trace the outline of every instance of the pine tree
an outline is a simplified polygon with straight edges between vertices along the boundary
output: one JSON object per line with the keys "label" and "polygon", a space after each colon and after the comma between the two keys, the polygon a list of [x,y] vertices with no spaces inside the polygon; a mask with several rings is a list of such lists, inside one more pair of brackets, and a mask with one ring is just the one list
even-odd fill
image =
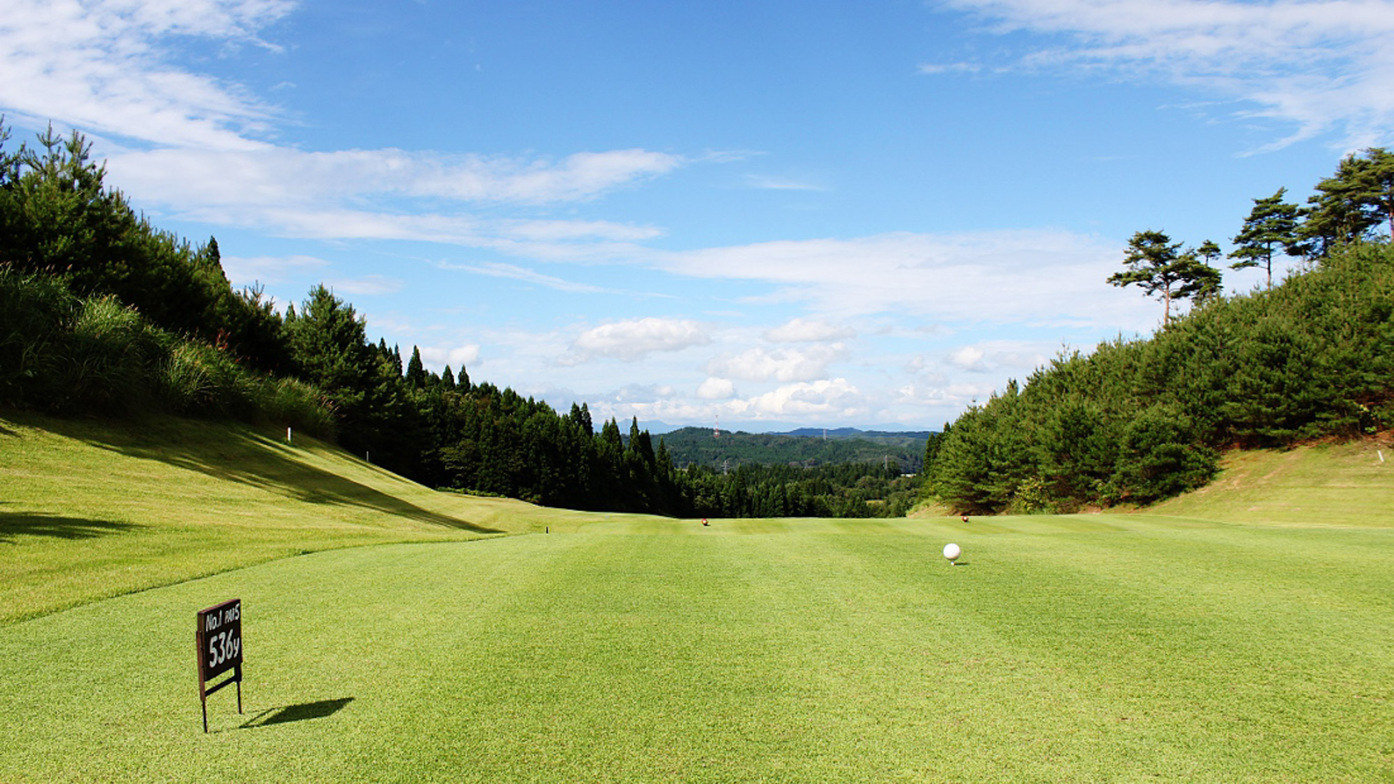
{"label": "pine tree", "polygon": [[1136,283],[1150,296],[1158,297],[1164,304],[1163,327],[1170,326],[1173,301],[1195,297],[1207,292],[1213,295],[1219,288],[1220,273],[1200,260],[1194,250],[1182,251],[1182,243],[1174,243],[1163,231],[1138,231],[1130,241],[1124,262],[1128,269],[1110,276],[1106,282],[1122,288]]}
{"label": "pine tree", "polygon": [[631,426],[628,449],[647,466],[652,467],[656,460],[650,435],[647,430],[640,430],[637,421],[637,417],[633,417]]}
{"label": "pine tree", "polygon": [[419,347],[414,346],[413,351],[405,372],[405,378],[409,387],[416,390],[424,389],[427,383],[427,375],[420,354]]}
{"label": "pine tree", "polygon": [[1231,269],[1263,267],[1266,273],[1267,288],[1272,288],[1272,264],[1275,251],[1281,248],[1285,254],[1292,256],[1305,256],[1308,250],[1299,237],[1299,208],[1295,205],[1284,202],[1285,188],[1280,188],[1273,196],[1254,200],[1254,206],[1239,234],[1232,239],[1238,247],[1228,256],[1239,260],[1231,265]]}
{"label": "pine tree", "polygon": [[1358,155],[1352,154],[1342,159],[1334,175],[1319,182],[1315,188],[1317,192],[1308,199],[1309,206],[1301,230],[1302,235],[1314,242],[1316,254],[1326,257],[1337,246],[1361,240],[1372,229],[1382,223],[1388,223],[1391,240],[1394,240],[1394,154],[1382,148],[1369,148]]}

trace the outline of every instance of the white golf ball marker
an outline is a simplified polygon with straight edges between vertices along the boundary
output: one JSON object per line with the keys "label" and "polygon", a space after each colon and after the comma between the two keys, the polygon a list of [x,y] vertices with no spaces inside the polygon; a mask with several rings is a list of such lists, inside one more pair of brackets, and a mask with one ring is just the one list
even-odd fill
{"label": "white golf ball marker", "polygon": [[943,556],[952,563],[961,556],[962,551],[959,545],[952,543],[948,543],[943,549]]}

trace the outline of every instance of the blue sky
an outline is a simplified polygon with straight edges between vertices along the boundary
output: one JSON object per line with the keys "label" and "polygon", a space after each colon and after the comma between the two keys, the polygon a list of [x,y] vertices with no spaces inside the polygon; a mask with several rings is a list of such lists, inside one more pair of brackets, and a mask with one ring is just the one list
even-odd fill
{"label": "blue sky", "polygon": [[[371,2],[352,0],[0,0],[0,107],[19,142],[47,124],[82,130],[108,164],[108,180],[160,226],[199,242],[216,235],[233,284],[260,284],[281,303],[299,302],[322,281],[365,316],[370,338],[421,350],[426,362],[543,399],[562,410],[584,400],[598,417],[755,430],[797,426],[934,428],[1068,348],[1087,350],[1106,338],[1149,334],[1161,321],[1161,304],[1107,284],[1133,231],[1156,228],[1193,245],[1212,238],[1228,250],[1254,200],[1284,187],[1300,202],[1348,151],[1394,142],[1394,2],[1198,2],[1194,0],[990,0],[986,2]],[[1227,271],[1226,290],[1248,291],[1260,277]]]}

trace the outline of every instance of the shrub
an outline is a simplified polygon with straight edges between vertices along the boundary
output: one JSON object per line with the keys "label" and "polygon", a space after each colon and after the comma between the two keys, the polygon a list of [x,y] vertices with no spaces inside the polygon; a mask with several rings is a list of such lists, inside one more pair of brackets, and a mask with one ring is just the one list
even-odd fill
{"label": "shrub", "polygon": [[69,413],[129,414],[148,409],[154,400],[156,369],[174,341],[171,337],[150,327],[134,309],[122,305],[114,296],[85,300],[57,356],[56,383],[48,404],[53,410]]}
{"label": "shrub", "polygon": [[333,411],[318,389],[297,380],[272,378],[244,367],[230,353],[198,340],[182,339],[150,325],[140,313],[111,296],[79,299],[59,276],[24,274],[0,265],[0,405],[38,408],[61,414],[131,415],[166,412],[192,416],[274,422],[328,439],[335,435]]}
{"label": "shrub", "polygon": [[20,405],[45,399],[45,392],[53,383],[69,327],[81,308],[81,303],[60,280],[44,276],[21,274],[8,267],[0,266],[0,404]]}
{"label": "shrub", "polygon": [[236,364],[226,353],[204,343],[185,340],[173,349],[164,365],[161,378],[165,400],[172,411],[183,414],[207,417],[231,417],[246,419],[256,410],[256,391],[261,381]]}
{"label": "shrub", "polygon": [[266,378],[257,393],[258,410],[263,419],[295,428],[316,437],[332,441],[336,434],[333,408],[318,389],[308,384],[292,378],[273,379]]}

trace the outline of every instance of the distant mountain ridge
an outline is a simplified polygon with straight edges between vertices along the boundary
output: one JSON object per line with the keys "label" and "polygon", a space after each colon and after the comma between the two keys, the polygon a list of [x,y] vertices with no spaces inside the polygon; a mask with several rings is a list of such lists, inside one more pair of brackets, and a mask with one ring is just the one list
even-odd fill
{"label": "distant mountain ridge", "polygon": [[857,438],[874,439],[886,439],[909,438],[922,440],[927,440],[932,431],[897,431],[865,430],[849,427],[831,429],[823,428],[811,428],[805,427],[782,433],[776,433],[772,435],[785,435],[795,437]]}
{"label": "distant mountain ridge", "polygon": [[903,473],[917,473],[921,468],[928,431],[893,432],[881,431],[862,431],[855,428],[802,428],[784,433],[750,433],[742,431],[717,431],[713,428],[685,427],[663,434],[660,438],[676,466],[703,465],[725,470],[744,464],[817,466],[830,464],[878,462],[898,466]]}

